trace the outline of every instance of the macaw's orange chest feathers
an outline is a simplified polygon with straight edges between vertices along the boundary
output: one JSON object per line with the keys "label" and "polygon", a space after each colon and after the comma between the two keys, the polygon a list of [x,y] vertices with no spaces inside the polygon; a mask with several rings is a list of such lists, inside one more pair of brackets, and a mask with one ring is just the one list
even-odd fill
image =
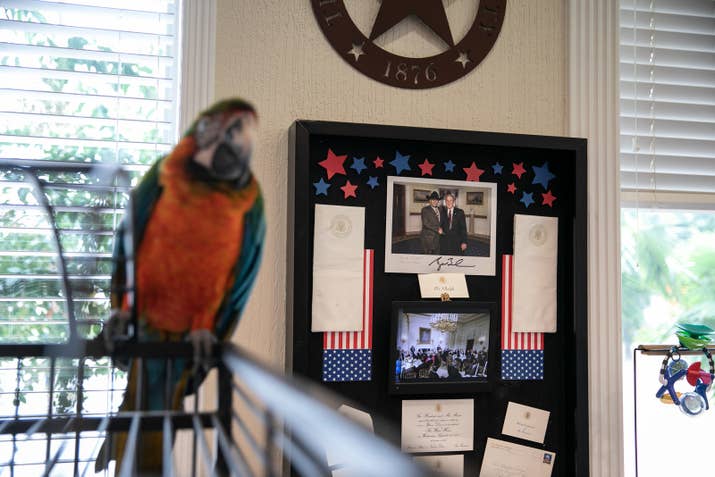
{"label": "macaw's orange chest feathers", "polygon": [[180,144],[162,165],[159,182],[164,189],[153,210],[139,247],[137,258],[137,302],[140,319],[152,328],[172,332],[185,332],[195,329],[213,329],[215,317],[227,290],[233,285],[234,271],[242,243],[244,213],[251,208],[258,194],[258,187],[255,179],[241,190],[192,180],[187,173],[186,162],[190,156],[181,152],[189,149]]}

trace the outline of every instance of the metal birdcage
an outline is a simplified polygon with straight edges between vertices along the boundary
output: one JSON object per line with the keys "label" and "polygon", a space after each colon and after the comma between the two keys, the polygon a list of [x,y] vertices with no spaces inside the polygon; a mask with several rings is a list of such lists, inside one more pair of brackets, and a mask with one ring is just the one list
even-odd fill
{"label": "metal birdcage", "polygon": [[[161,470],[162,475],[197,475],[274,476],[289,474],[308,476],[330,476],[339,468],[342,475],[369,476],[427,476],[426,471],[394,447],[336,412],[341,401],[324,390],[299,379],[284,377],[255,362],[234,345],[226,343],[214,346],[211,363],[217,370],[216,377],[203,385],[213,387],[214,402],[199,406],[198,379],[194,379],[193,405],[172,411],[169,388],[171,372],[166,373],[165,409],[156,411],[117,412],[126,382],[125,374],[112,365],[132,360],[140,372],[149,361],[162,363],[170,371],[177,359],[191,360],[194,351],[189,343],[146,343],[131,335],[108,351],[103,339],[82,339],[73,311],[72,290],[52,205],[47,199],[41,171],[76,172],[99,175],[113,186],[128,190],[128,184],[118,185],[118,170],[100,169],[89,165],[35,164],[0,160],[0,169],[13,170],[35,185],[36,198],[50,218],[66,307],[69,339],[62,344],[0,344],[0,476],[59,475],[92,476],[102,442],[123,433],[128,439],[120,462],[116,463],[115,471],[120,476],[140,475],[143,433],[155,431],[162,433]],[[179,450],[177,441],[183,437],[185,442]]]}

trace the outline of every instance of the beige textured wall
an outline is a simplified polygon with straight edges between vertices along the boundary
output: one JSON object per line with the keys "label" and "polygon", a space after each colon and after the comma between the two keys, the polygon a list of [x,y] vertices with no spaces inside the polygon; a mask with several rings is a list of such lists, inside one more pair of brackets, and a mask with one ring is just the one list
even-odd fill
{"label": "beige textured wall", "polygon": [[[288,129],[295,119],[327,120],[554,135],[564,135],[566,131],[566,9],[564,0],[509,0],[502,32],[490,54],[475,70],[455,83],[431,90],[403,90],[383,85],[360,74],[339,57],[325,39],[313,15],[309,0],[218,0],[216,55],[216,98],[239,94],[255,103],[260,117],[260,144],[254,163],[254,170],[262,185],[267,207],[268,232],[263,264],[250,303],[237,332],[236,340],[264,362],[281,369],[285,359],[286,208]],[[446,4],[453,8],[460,3],[448,0]]]}

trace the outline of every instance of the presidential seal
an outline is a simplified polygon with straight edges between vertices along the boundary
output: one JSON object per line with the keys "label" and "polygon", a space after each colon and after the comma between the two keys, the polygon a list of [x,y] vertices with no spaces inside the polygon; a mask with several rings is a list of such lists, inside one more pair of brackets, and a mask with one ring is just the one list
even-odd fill
{"label": "presidential seal", "polygon": [[350,220],[347,216],[343,215],[336,215],[331,221],[329,230],[335,237],[340,238],[344,238],[348,236],[352,230],[352,224]]}
{"label": "presidential seal", "polygon": [[529,234],[529,239],[531,243],[537,246],[542,246],[546,241],[548,237],[545,227],[541,224],[536,224],[531,227]]}

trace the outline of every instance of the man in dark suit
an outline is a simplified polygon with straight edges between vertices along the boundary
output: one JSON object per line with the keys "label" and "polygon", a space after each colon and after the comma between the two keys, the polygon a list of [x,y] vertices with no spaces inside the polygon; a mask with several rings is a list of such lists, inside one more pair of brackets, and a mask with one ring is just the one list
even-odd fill
{"label": "man in dark suit", "polygon": [[422,230],[420,234],[423,253],[433,255],[440,254],[440,235],[444,232],[440,225],[441,219],[441,212],[438,206],[439,198],[439,194],[434,190],[428,198],[429,204],[421,209]]}
{"label": "man in dark suit", "polygon": [[467,232],[465,215],[463,210],[455,206],[455,199],[453,195],[449,193],[445,195],[445,207],[442,212],[441,216],[441,227],[444,233],[441,238],[441,253],[444,255],[460,255],[464,254],[467,248]]}

